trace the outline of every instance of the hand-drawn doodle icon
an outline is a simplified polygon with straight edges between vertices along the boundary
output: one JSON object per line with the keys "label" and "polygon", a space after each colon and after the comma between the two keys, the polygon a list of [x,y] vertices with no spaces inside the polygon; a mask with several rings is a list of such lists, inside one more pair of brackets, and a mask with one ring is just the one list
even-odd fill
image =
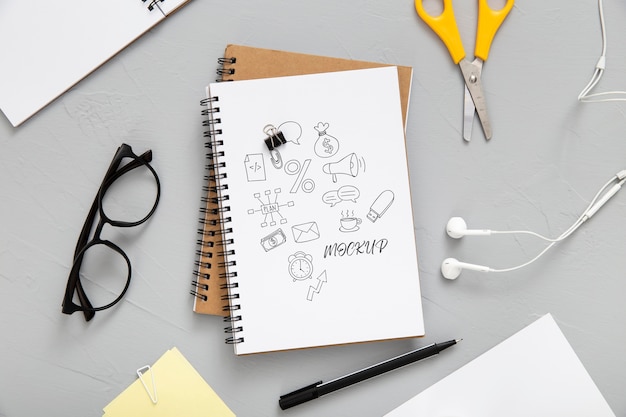
{"label": "hand-drawn doodle icon", "polygon": [[337,175],[339,174],[348,175],[352,177],[356,177],[360,171],[365,171],[365,162],[363,158],[359,158],[355,153],[351,153],[346,156],[340,160],[336,162],[332,163],[328,163],[323,166],[323,172],[332,175],[332,182],[337,182]]}
{"label": "hand-drawn doodle icon", "polygon": [[389,207],[390,207],[394,200],[395,194],[390,190],[385,190],[380,194],[372,204],[366,218],[375,223],[378,218],[382,217]]}
{"label": "hand-drawn doodle icon", "polygon": [[333,207],[337,204],[343,201],[351,201],[356,203],[356,199],[360,197],[360,191],[356,187],[349,185],[343,186],[336,190],[329,191],[322,195],[322,200],[324,203],[329,204]]}
{"label": "hand-drawn doodle icon", "polygon": [[290,193],[295,193],[301,188],[304,192],[309,193],[313,191],[315,187],[315,183],[312,179],[308,178],[304,178],[308,170],[309,166],[312,160],[307,158],[301,166],[300,161],[293,159],[286,163],[284,168],[286,173],[289,175],[297,175],[296,180],[290,190]]}
{"label": "hand-drawn doodle icon", "polygon": [[319,294],[322,288],[322,285],[327,282],[327,277],[326,270],[324,270],[317,278],[317,282],[316,286],[311,285],[308,290],[307,296],[307,300],[312,301],[313,299],[314,294]]}
{"label": "hand-drawn doodle icon", "polygon": [[262,238],[260,242],[263,249],[267,252],[285,243],[286,241],[286,237],[283,231],[280,228],[266,236]]}
{"label": "hand-drawn doodle icon", "polygon": [[319,122],[314,128],[318,133],[318,138],[314,146],[314,150],[317,155],[322,158],[326,158],[334,156],[338,152],[339,148],[339,141],[334,137],[327,134],[326,131],[330,124]]}
{"label": "hand-drawn doodle icon", "polygon": [[315,240],[319,238],[320,234],[319,229],[317,223],[313,221],[314,222],[308,222],[297,225],[292,226],[292,232],[294,239],[295,243],[303,243]]}
{"label": "hand-drawn doodle icon", "polygon": [[295,202],[291,201],[282,204],[278,203],[278,197],[281,192],[280,188],[274,189],[274,198],[272,202],[272,190],[266,190],[264,194],[266,198],[266,202],[261,199],[261,193],[255,193],[254,197],[259,201],[260,205],[258,209],[248,209],[247,213],[251,215],[258,212],[265,216],[261,226],[262,227],[268,226],[268,219],[270,220],[269,225],[272,226],[276,225],[276,221],[275,216],[278,217],[281,224],[285,224],[287,221],[280,212],[281,207],[293,207]]}
{"label": "hand-drawn doodle icon", "polygon": [[354,211],[350,212],[346,210],[345,215],[342,210],[342,217],[340,220],[340,225],[339,230],[342,232],[354,232],[360,230],[360,224],[362,223],[362,219],[354,216]]}
{"label": "hand-drawn doodle icon", "polygon": [[266,175],[263,154],[259,153],[254,154],[249,154],[245,156],[244,162],[245,170],[248,182],[259,181],[266,181]]}
{"label": "hand-drawn doodle icon", "polygon": [[300,124],[294,121],[288,121],[279,125],[278,128],[279,131],[283,132],[286,141],[291,142],[297,145],[301,145],[299,141],[302,135],[302,128]]}
{"label": "hand-drawn doodle icon", "polygon": [[306,280],[312,277],[313,269],[312,256],[301,251],[298,251],[288,257],[288,271],[294,281]]}
{"label": "hand-drawn doodle icon", "polygon": [[275,169],[281,169],[283,165],[283,161],[280,152],[276,148],[287,142],[282,132],[269,123],[268,125],[264,126],[263,131],[267,136],[264,141],[270,152],[270,161]]}

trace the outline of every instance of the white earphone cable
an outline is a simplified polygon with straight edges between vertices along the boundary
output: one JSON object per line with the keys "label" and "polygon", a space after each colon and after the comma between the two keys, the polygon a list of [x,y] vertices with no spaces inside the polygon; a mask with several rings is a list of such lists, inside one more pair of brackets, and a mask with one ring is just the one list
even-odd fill
{"label": "white earphone cable", "polygon": [[564,232],[557,238],[553,238],[547,237],[541,234],[531,231],[522,230],[502,231],[491,231],[492,234],[525,234],[534,236],[548,242],[554,242],[556,243],[561,241],[572,233],[567,233],[569,230],[577,225],[589,211],[598,200],[603,192],[615,181],[621,180],[620,176],[616,175],[604,184],[596,194],[580,216],[572,226]]}
{"label": "white earphone cable", "polygon": [[520,269],[535,262],[538,259],[557,243],[565,239],[573,233],[595,213],[595,211],[591,212],[595,205],[601,198],[605,190],[615,182],[616,182],[619,187],[626,182],[626,178],[624,178],[624,171],[621,171],[605,183],[593,198],[587,207],[575,222],[557,238],[553,239],[547,238],[537,233],[528,231],[522,231],[500,232],[493,231],[492,233],[516,233],[531,234],[551,242],[551,243],[532,259],[522,264],[513,267],[501,269],[491,269],[491,272],[508,272]]}
{"label": "white earphone cable", "polygon": [[597,85],[601,78],[606,67],[606,55],[607,43],[606,30],[603,9],[602,0],[598,0],[598,4],[602,39],[602,52],[594,70],[594,72],[591,79],[587,85],[581,92],[578,97],[579,102],[599,102],[622,101],[626,101],[626,92],[622,91],[611,91],[592,94],[589,94],[592,89]]}

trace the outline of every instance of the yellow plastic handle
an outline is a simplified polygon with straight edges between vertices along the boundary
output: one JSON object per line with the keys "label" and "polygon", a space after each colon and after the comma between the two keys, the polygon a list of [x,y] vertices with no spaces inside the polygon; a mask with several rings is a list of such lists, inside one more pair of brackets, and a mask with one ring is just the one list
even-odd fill
{"label": "yellow plastic handle", "polygon": [[503,8],[499,10],[493,10],[489,5],[487,0],[478,0],[479,5],[478,26],[476,39],[475,56],[485,61],[487,60],[492,42],[495,35],[500,26],[512,8],[515,0],[508,0]]}
{"label": "yellow plastic handle", "polygon": [[463,47],[461,38],[454,15],[454,10],[452,4],[452,0],[443,0],[444,7],[442,13],[438,16],[434,17],[427,13],[423,6],[423,0],[415,0],[415,7],[419,16],[424,20],[433,31],[439,36],[446,46],[455,64],[458,64],[465,56],[465,52]]}

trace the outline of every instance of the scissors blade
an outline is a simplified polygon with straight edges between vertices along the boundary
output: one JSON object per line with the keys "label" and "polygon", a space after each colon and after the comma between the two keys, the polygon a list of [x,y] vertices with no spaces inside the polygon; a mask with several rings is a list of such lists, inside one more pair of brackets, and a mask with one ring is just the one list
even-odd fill
{"label": "scissors blade", "polygon": [[482,64],[482,60],[477,58],[471,63],[464,59],[459,62],[459,65],[464,78],[466,87],[469,91],[480,120],[486,139],[490,139],[492,136],[492,131],[490,122],[488,117],[485,97],[483,92],[481,78]]}
{"label": "scissors blade", "polygon": [[468,88],[465,85],[464,102],[464,108],[463,131],[463,138],[469,142],[471,138],[473,128],[473,124],[475,113],[475,107]]}

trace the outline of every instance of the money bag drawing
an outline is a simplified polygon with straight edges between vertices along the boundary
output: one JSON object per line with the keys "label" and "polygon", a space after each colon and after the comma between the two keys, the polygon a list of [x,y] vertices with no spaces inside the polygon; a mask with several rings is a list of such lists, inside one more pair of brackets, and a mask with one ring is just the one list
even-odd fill
{"label": "money bag drawing", "polygon": [[324,158],[332,157],[338,152],[339,148],[339,141],[334,137],[327,134],[326,132],[330,124],[320,122],[314,127],[319,136],[314,146],[314,151],[319,157]]}

